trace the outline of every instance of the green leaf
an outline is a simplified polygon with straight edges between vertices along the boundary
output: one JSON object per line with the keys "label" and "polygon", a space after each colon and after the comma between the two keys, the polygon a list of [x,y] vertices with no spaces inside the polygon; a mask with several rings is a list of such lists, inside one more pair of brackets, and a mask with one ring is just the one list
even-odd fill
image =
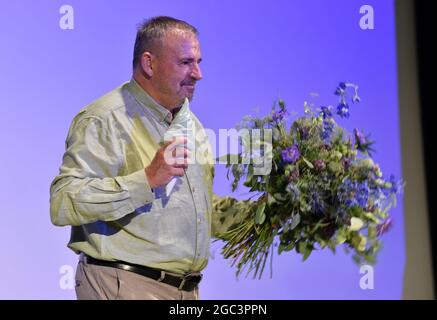
{"label": "green leaf", "polygon": [[309,257],[312,252],[312,249],[309,249],[304,253],[303,260],[304,261]]}
{"label": "green leaf", "polygon": [[251,186],[251,182],[253,177],[254,170],[253,165],[249,164],[248,166],[248,170],[246,180],[244,184],[244,185],[248,187]]}
{"label": "green leaf", "polygon": [[297,226],[300,222],[301,220],[300,215],[298,212],[292,219],[292,224],[291,222],[290,230],[292,230],[297,227]]}
{"label": "green leaf", "polygon": [[303,254],[303,261],[305,261],[310,255],[312,251],[312,247],[306,242],[302,241],[298,243],[298,247],[297,248],[299,253]]}
{"label": "green leaf", "polygon": [[334,241],[330,240],[329,240],[327,244],[328,244],[329,249],[335,254],[336,252],[336,245]]}
{"label": "green leaf", "polygon": [[280,243],[278,249],[278,254],[281,254],[284,250],[286,246],[284,244]]}
{"label": "green leaf", "polygon": [[262,203],[257,209],[255,218],[255,222],[258,224],[262,224],[265,220],[266,217],[264,213],[265,208],[266,204],[264,203]]}
{"label": "green leaf", "polygon": [[272,128],[272,132],[273,140],[275,140],[276,141],[280,139],[281,135],[279,130],[275,127]]}
{"label": "green leaf", "polygon": [[313,169],[314,167],[312,163],[308,161],[305,157],[302,156],[302,158],[309,168]]}
{"label": "green leaf", "polygon": [[268,195],[268,204],[271,205],[271,204],[276,202],[276,200],[269,192]]}
{"label": "green leaf", "polygon": [[282,201],[285,201],[287,199],[286,196],[285,196],[280,193],[275,193],[274,195],[275,199]]}

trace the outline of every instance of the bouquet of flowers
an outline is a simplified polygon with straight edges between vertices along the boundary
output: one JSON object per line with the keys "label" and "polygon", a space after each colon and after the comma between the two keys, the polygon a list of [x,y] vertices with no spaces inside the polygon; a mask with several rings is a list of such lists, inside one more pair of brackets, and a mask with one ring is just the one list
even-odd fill
{"label": "bouquet of flowers", "polygon": [[[389,214],[390,207],[396,204],[396,194],[401,192],[404,183],[393,176],[385,179],[378,164],[374,163],[371,156],[373,142],[358,129],[354,129],[351,136],[333,120],[335,116],[349,118],[349,92],[353,92],[351,99],[353,104],[359,102],[358,87],[351,83],[340,83],[334,93],[340,97],[338,107],[324,106],[317,108],[305,102],[305,115],[297,119],[287,128],[285,120],[288,114],[284,101],[280,100],[274,105],[271,113],[263,118],[247,116],[238,127],[248,129],[250,133],[255,129],[272,132],[272,140],[262,142],[265,148],[268,143],[271,151],[269,155],[261,152],[261,156],[269,156],[272,163],[270,173],[266,175],[254,174],[255,165],[251,163],[229,163],[230,154],[226,155],[228,172],[233,175],[232,192],[241,184],[255,192],[256,200],[239,202],[238,210],[247,217],[220,236],[225,242],[222,252],[225,258],[231,259],[232,263],[237,269],[237,276],[247,268],[247,274],[253,272],[255,277],[261,278],[267,259],[273,257],[273,251],[276,247],[279,253],[294,250],[303,256],[303,260],[307,259],[313,250],[328,248],[335,253],[337,245],[343,245],[348,252],[352,250],[354,260],[358,263],[375,263],[376,254],[381,246],[380,236],[390,228],[392,220]],[[245,156],[242,151],[236,157],[241,160]]]}

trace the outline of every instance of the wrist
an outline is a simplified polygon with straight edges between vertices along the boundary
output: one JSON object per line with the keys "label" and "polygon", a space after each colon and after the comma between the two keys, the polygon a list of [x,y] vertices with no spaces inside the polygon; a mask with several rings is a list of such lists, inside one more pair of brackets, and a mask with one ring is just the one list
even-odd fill
{"label": "wrist", "polygon": [[156,188],[156,186],[153,180],[152,173],[151,175],[150,168],[148,167],[146,167],[144,171],[145,171],[145,173],[146,179],[149,185],[152,190]]}

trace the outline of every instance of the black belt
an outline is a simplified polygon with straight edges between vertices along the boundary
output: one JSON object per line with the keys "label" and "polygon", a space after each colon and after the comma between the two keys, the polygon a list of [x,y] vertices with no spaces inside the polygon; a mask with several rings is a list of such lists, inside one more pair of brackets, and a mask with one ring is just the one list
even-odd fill
{"label": "black belt", "polygon": [[90,264],[111,267],[121,269],[127,271],[133,272],[140,275],[174,286],[181,290],[190,291],[194,290],[200,282],[202,278],[202,274],[195,274],[195,275],[188,273],[181,277],[174,276],[169,274],[164,271],[158,270],[143,266],[132,264],[126,262],[116,261],[110,261],[100,260],[93,258],[89,256],[86,256],[86,262]]}

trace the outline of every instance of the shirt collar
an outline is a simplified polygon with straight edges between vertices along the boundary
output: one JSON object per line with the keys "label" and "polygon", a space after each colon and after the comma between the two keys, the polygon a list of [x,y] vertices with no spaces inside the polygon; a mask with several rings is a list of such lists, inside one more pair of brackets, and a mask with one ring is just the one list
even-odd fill
{"label": "shirt collar", "polygon": [[143,107],[148,109],[152,111],[154,115],[158,118],[160,122],[165,122],[169,125],[173,119],[173,115],[169,110],[162,106],[147,93],[136,81],[133,76],[128,84],[129,91],[133,94],[136,99]]}

